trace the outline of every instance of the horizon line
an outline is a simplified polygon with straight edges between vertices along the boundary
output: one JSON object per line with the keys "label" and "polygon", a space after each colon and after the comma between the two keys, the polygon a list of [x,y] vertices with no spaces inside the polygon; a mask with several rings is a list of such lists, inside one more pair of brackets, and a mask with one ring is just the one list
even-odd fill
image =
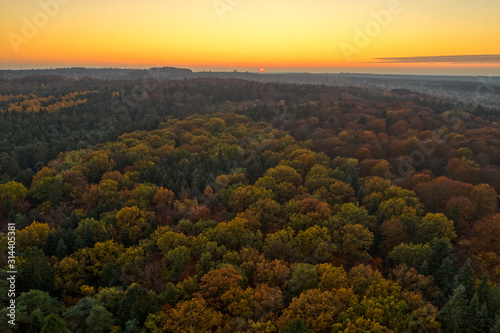
{"label": "horizon line", "polygon": [[422,56],[400,57],[392,57],[374,58],[374,60],[378,60],[378,62],[370,62],[373,63],[382,63],[386,64],[391,63],[446,63],[463,64],[467,63],[472,64],[472,63],[477,64],[479,63],[484,64],[500,64],[500,54],[477,54],[475,55],[452,55],[430,56]]}
{"label": "horizon line", "polygon": [[[174,69],[189,70],[193,73],[230,73],[253,74],[265,75],[268,74],[314,74],[319,75],[324,74],[341,75],[345,74],[356,75],[373,75],[380,76],[384,75],[397,76],[429,76],[440,77],[444,76],[457,77],[500,77],[500,75],[461,74],[421,74],[399,73],[384,73],[339,71],[333,72],[320,72],[298,71],[268,71],[263,73],[258,70],[254,71],[226,70],[194,70],[191,68],[186,67],[164,66],[154,66],[150,67],[146,66],[136,67],[105,67],[69,66],[67,67],[21,68],[14,69],[10,68],[0,68],[0,71],[12,71],[16,72],[25,71],[43,71],[56,70],[73,69],[96,70],[146,70],[169,68]],[[375,58],[378,59],[407,59],[406,56],[402,58]],[[429,58],[427,57],[408,57],[408,59],[419,58]],[[454,57],[452,56],[436,56],[436,58],[443,57]],[[500,55],[494,55],[497,56],[500,58]]]}

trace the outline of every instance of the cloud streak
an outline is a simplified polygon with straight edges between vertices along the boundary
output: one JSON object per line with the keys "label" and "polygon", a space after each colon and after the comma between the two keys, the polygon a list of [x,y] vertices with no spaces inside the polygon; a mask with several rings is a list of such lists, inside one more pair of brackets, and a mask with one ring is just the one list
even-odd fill
{"label": "cloud streak", "polygon": [[461,55],[439,56],[426,56],[404,57],[377,58],[375,58],[376,62],[383,63],[500,63],[500,54],[489,54],[487,55]]}

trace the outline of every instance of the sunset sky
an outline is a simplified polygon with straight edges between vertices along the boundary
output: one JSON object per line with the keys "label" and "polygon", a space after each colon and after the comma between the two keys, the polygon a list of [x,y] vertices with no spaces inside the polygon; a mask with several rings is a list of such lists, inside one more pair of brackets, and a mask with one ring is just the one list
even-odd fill
{"label": "sunset sky", "polygon": [[3,1],[0,5],[0,68],[42,68],[79,66],[102,67],[146,67],[169,66],[184,67],[196,70],[240,70],[258,71],[261,67],[269,71],[354,72],[493,75],[500,75],[500,0],[492,0],[281,0],[23,0],[19,1]]}

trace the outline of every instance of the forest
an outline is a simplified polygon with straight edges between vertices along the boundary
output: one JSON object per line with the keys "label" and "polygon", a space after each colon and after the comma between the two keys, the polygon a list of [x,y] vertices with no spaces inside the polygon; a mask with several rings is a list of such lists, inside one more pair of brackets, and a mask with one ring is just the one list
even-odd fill
{"label": "forest", "polygon": [[[202,78],[178,80],[153,79],[129,80],[72,79],[53,75],[39,75],[0,80],[0,290],[0,325],[5,333],[111,332],[115,333],[192,332],[392,332],[499,333],[500,327],[500,214],[498,207],[500,188],[500,111],[479,105],[473,109],[460,103],[410,91],[371,88],[255,82],[242,80]],[[16,326],[8,324],[10,230],[15,224]]]}

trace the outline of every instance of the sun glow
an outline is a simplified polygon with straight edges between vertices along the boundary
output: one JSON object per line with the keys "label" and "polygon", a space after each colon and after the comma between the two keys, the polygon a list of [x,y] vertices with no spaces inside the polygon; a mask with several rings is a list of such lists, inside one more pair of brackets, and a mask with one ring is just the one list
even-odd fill
{"label": "sun glow", "polygon": [[0,19],[0,29],[5,37],[0,40],[0,67],[78,66],[179,66],[210,69],[222,68],[243,70],[264,64],[268,70],[291,69],[318,69],[334,71],[338,69],[392,69],[440,68],[447,69],[485,68],[500,69],[500,62],[436,63],[382,63],[375,59],[401,57],[464,55],[489,55],[500,54],[500,26],[497,17],[500,7],[499,1],[488,0],[467,3],[445,0],[437,4],[429,0],[415,2],[407,0],[361,0],[351,4],[336,1],[318,0],[307,2],[295,0],[276,0],[271,2],[262,0],[223,1],[203,0],[165,1],[153,0],[146,3],[134,0],[85,1],[55,0],[5,2]]}

